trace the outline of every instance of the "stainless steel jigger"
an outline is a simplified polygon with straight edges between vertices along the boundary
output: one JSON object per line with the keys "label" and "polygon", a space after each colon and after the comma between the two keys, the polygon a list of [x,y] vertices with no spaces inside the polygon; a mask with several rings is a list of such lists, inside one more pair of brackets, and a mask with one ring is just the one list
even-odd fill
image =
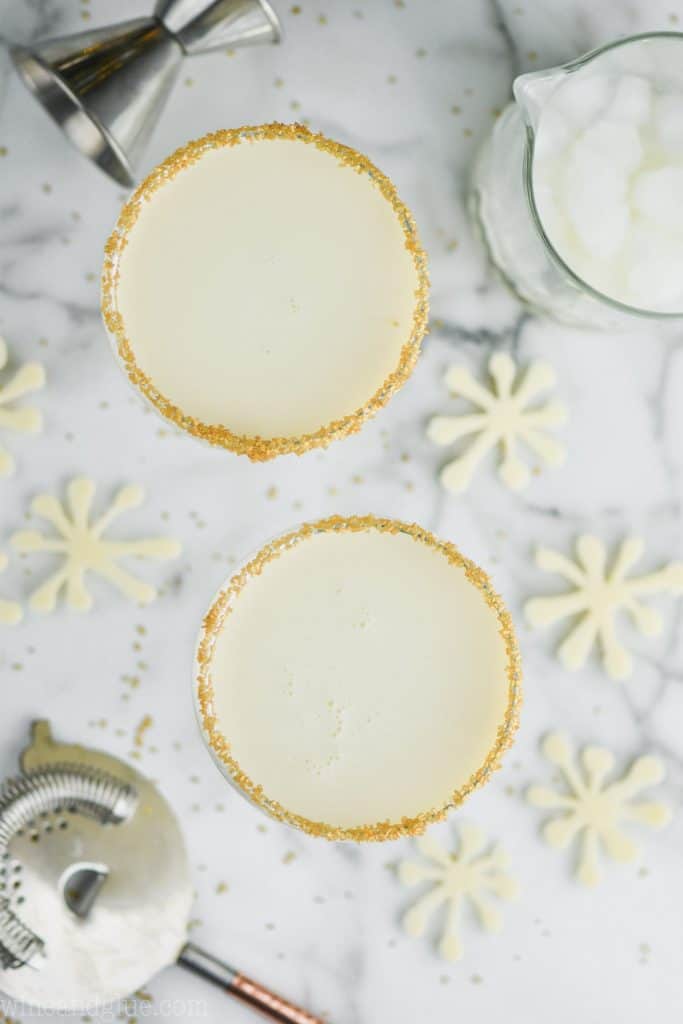
{"label": "stainless steel jigger", "polygon": [[171,809],[153,785],[130,766],[102,752],[55,743],[47,721],[34,723],[31,743],[21,756],[22,774],[0,787],[0,991],[23,1005],[54,1011],[93,1011],[130,996],[162,968],[177,962],[280,1024],[323,1024],[319,1019],[293,1005],[187,941],[187,928],[193,893],[188,861],[180,829]]}
{"label": "stainless steel jigger", "polygon": [[134,166],[140,158],[178,74],[183,58],[212,50],[263,43],[278,43],[282,35],[278,18],[267,0],[157,0],[155,15],[39,43],[30,48],[18,46],[11,49],[12,59],[24,82],[77,148],[120,184],[129,187],[135,183]]}

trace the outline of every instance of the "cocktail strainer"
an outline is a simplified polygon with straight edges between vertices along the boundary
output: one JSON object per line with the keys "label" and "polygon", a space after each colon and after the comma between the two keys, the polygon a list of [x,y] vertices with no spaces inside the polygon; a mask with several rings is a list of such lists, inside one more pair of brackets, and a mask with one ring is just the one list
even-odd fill
{"label": "cocktail strainer", "polygon": [[318,1018],[298,1009],[187,941],[187,926],[192,900],[192,884],[182,834],[175,816],[153,784],[128,765],[102,752],[55,743],[47,721],[34,722],[31,742],[21,756],[22,773],[0,788],[0,990],[17,1002],[49,1011],[91,1010],[128,997],[164,967],[178,962],[282,1024],[321,1024]]}

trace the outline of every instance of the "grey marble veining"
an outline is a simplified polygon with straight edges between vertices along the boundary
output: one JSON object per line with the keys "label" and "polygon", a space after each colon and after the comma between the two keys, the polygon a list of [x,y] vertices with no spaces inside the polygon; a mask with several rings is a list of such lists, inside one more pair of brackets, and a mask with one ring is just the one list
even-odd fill
{"label": "grey marble veining", "polygon": [[[358,436],[302,458],[256,466],[175,435],[141,405],[113,363],[99,318],[98,278],[103,244],[124,195],[69,146],[0,59],[0,327],[17,359],[41,358],[48,370],[43,437],[11,439],[18,473],[0,484],[0,550],[24,520],[29,501],[37,491],[58,491],[77,472],[95,476],[104,502],[121,482],[140,482],[147,490],[147,503],[124,523],[131,533],[168,532],[184,541],[179,561],[147,572],[165,585],[159,602],[141,612],[96,584],[97,608],[86,617],[64,611],[0,631],[0,771],[12,771],[30,718],[49,714],[60,735],[126,755],[141,753],[140,767],[159,781],[184,820],[198,889],[192,938],[340,1024],[409,1024],[457,1019],[639,1024],[654,1008],[666,1023],[680,1016],[681,813],[663,833],[642,832],[645,870],[611,867],[601,888],[586,892],[570,880],[571,855],[551,851],[538,840],[539,814],[520,799],[526,783],[549,776],[537,748],[543,731],[560,726],[581,742],[603,741],[625,763],[646,750],[665,756],[669,773],[663,793],[680,810],[683,787],[683,608],[664,598],[665,633],[653,642],[622,629],[637,657],[634,678],[618,684],[604,678],[595,659],[578,676],[564,673],[552,656],[561,629],[531,634],[520,617],[523,600],[556,585],[535,568],[531,555],[536,542],[568,551],[577,533],[590,529],[612,543],[631,531],[647,540],[646,569],[681,555],[683,329],[656,331],[643,322],[621,336],[573,330],[523,311],[491,272],[468,223],[465,201],[471,158],[508,97],[513,74],[563,61],[615,36],[653,28],[680,29],[683,10],[672,2],[497,0],[305,0],[299,5],[281,4],[287,37],[282,47],[208,56],[188,63],[146,156],[147,169],[179,144],[212,128],[297,118],[364,151],[391,177],[414,212],[432,264],[432,329],[414,377],[384,412]],[[519,739],[494,781],[437,831],[446,838],[461,817],[475,821],[507,846],[523,891],[519,903],[506,906],[503,934],[487,937],[465,918],[466,959],[454,966],[437,960],[432,939],[413,941],[398,929],[399,916],[412,899],[390,868],[411,846],[406,842],[358,849],[317,842],[262,818],[223,783],[198,740],[190,699],[190,655],[204,606],[236,560],[285,527],[323,514],[367,511],[420,521],[488,567],[518,623],[525,664],[526,700]],[[436,480],[444,455],[424,438],[427,417],[451,408],[442,373],[455,360],[481,371],[491,351],[503,349],[523,362],[540,356],[553,364],[571,418],[563,433],[570,455],[564,468],[542,472],[521,495],[503,490],[489,460],[463,498],[446,495]],[[7,40],[23,41],[109,22],[113,5],[60,0],[0,1],[0,33]],[[204,999],[207,1020],[250,1021],[249,1013],[174,970],[149,985],[154,998]],[[13,559],[0,592],[26,594],[42,569],[41,561]],[[154,720],[140,751],[132,745],[135,728],[147,712]],[[146,13],[149,4],[119,0],[116,18]]]}

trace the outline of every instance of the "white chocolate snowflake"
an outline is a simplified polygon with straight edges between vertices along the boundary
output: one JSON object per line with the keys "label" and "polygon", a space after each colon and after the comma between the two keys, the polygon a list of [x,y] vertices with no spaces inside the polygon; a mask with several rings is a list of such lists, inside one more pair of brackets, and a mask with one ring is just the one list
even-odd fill
{"label": "white chocolate snowflake", "polygon": [[[45,383],[45,369],[40,363],[28,363],[21,366],[7,383],[0,387],[0,428],[25,433],[36,433],[42,429],[42,416],[38,409],[26,406],[14,407],[14,403],[23,396],[41,389]],[[14,460],[8,451],[0,444],[0,477],[12,474],[15,465]],[[8,360],[8,350],[5,340],[0,336],[0,372],[6,367]]]}
{"label": "white chocolate snowflake", "polygon": [[12,545],[21,552],[48,552],[63,555],[63,565],[31,595],[30,604],[34,609],[46,612],[54,610],[60,592],[64,587],[68,605],[79,610],[88,610],[92,604],[92,598],[84,583],[88,570],[106,579],[132,600],[142,604],[150,603],[157,595],[155,588],[137,579],[120,567],[119,560],[126,557],[158,559],[172,559],[180,553],[181,547],[176,541],[162,537],[130,541],[105,540],[102,535],[120,514],[141,504],[145,495],[141,487],[129,485],[119,490],[112,505],[100,518],[90,523],[90,513],[95,490],[95,482],[86,478],[75,478],[67,486],[67,502],[64,507],[53,495],[39,495],[31,504],[32,513],[50,522],[55,528],[58,536],[46,536],[36,531],[20,531],[12,537]]}
{"label": "white chocolate snowflake", "polygon": [[565,594],[531,599],[525,606],[526,619],[534,627],[542,627],[578,615],[578,620],[558,649],[558,655],[563,665],[571,671],[579,670],[586,662],[596,642],[601,646],[603,667],[610,677],[621,680],[632,673],[632,658],[617,638],[615,624],[617,611],[623,607],[640,633],[650,636],[659,634],[663,627],[661,615],[638,600],[642,596],[660,593],[677,594],[683,592],[683,563],[672,563],[649,575],[629,578],[627,573],[641,557],[644,545],[640,539],[632,537],[622,541],[611,568],[607,570],[607,554],[604,542],[593,536],[585,535],[578,538],[576,545],[577,563],[550,549],[540,548],[536,553],[536,563],[542,570],[557,573],[576,588]]}
{"label": "white chocolate snowflake", "polygon": [[549,761],[560,768],[567,785],[565,791],[557,791],[538,785],[531,786],[526,795],[528,802],[537,807],[559,811],[561,815],[548,821],[543,828],[543,835],[548,845],[565,850],[576,837],[582,837],[575,876],[585,885],[594,886],[601,880],[600,857],[601,851],[616,862],[631,862],[637,859],[640,850],[622,829],[623,824],[636,823],[657,828],[667,824],[671,816],[670,809],[662,803],[650,801],[640,802],[632,799],[646,789],[662,781],[665,773],[663,763],[657,757],[647,756],[637,758],[623,777],[610,783],[604,783],[614,766],[614,755],[603,747],[585,747],[581,754],[581,770],[574,750],[566,737],[560,734],[550,734],[543,741],[542,750]]}
{"label": "white chocolate snowflake", "polygon": [[499,846],[495,846],[487,853],[481,853],[487,845],[487,839],[479,828],[465,824],[460,827],[460,838],[457,852],[448,853],[429,832],[416,840],[416,846],[429,863],[406,861],[399,864],[399,878],[406,885],[411,886],[427,881],[432,882],[432,888],[405,914],[402,924],[407,933],[416,937],[423,935],[430,917],[442,904],[446,904],[446,920],[438,948],[442,957],[451,961],[460,960],[463,954],[460,923],[462,905],[467,899],[472,904],[483,928],[490,932],[500,931],[503,923],[500,911],[488,901],[490,894],[509,901],[518,896],[517,882],[507,874],[508,857]]}
{"label": "white chocolate snowflake", "polygon": [[466,414],[433,417],[428,424],[427,435],[435,443],[442,446],[449,445],[464,437],[474,438],[464,452],[444,467],[440,475],[444,487],[454,493],[463,492],[469,485],[480,462],[491,449],[500,446],[502,456],[499,468],[499,477],[510,489],[520,489],[528,483],[530,475],[528,467],[517,455],[517,443],[522,442],[549,465],[560,465],[565,459],[565,449],[560,443],[542,432],[544,428],[557,426],[565,422],[567,415],[565,407],[555,400],[534,406],[530,404],[539,394],[552,388],[555,383],[555,374],[551,367],[541,362],[533,362],[514,387],[518,375],[514,360],[505,353],[496,353],[490,358],[488,366],[493,385],[488,391],[463,367],[452,367],[444,377],[453,397],[464,397],[481,411]]}
{"label": "white chocolate snowflake", "polygon": [[[0,599],[0,624],[7,625],[13,625],[21,621],[23,614],[21,606],[15,602],[12,602]],[[8,560],[4,553],[0,552],[0,573],[6,569]]]}

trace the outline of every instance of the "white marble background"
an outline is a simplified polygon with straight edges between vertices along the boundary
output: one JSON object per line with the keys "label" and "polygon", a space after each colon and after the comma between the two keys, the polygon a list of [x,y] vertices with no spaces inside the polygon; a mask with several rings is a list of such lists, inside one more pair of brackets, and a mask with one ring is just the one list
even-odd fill
{"label": "white marble background", "polygon": [[[184,821],[197,887],[193,938],[338,1024],[476,1021],[639,1022],[653,1012],[665,1023],[681,1019],[682,814],[663,833],[643,833],[645,870],[613,866],[597,891],[580,889],[570,878],[571,859],[540,844],[537,813],[520,799],[526,784],[545,775],[537,740],[546,729],[561,726],[582,742],[605,741],[624,763],[645,750],[663,754],[670,773],[664,793],[680,809],[683,780],[683,655],[680,610],[665,599],[666,633],[655,642],[638,640],[623,626],[638,654],[635,675],[625,685],[608,681],[595,663],[571,677],[552,660],[553,633],[530,636],[518,615],[524,597],[553,586],[530,561],[535,541],[568,549],[578,531],[593,530],[611,541],[632,530],[647,538],[649,569],[681,553],[683,335],[678,329],[661,338],[643,322],[621,337],[571,330],[524,313],[489,272],[465,219],[463,200],[471,155],[507,98],[514,73],[567,59],[619,34],[683,24],[683,7],[672,0],[570,0],[301,0],[300,9],[279,1],[287,33],[284,46],[189,61],[146,157],[148,167],[190,136],[241,123],[299,119],[366,152],[392,177],[414,212],[432,261],[434,325],[414,378],[388,409],[357,437],[320,452],[259,466],[170,434],[139,402],[113,364],[98,314],[98,277],[103,244],[124,195],[71,149],[0,59],[0,327],[18,359],[42,359],[48,370],[45,436],[13,441],[19,472],[0,484],[0,548],[19,525],[35,492],[60,490],[72,474],[92,474],[104,500],[124,481],[146,486],[148,503],[121,524],[121,536],[166,531],[183,540],[184,554],[175,565],[145,568],[164,585],[160,601],[141,612],[96,583],[97,607],[88,617],[61,610],[0,633],[0,772],[11,773],[33,716],[49,715],[59,736],[129,756],[137,724],[152,714],[139,766],[159,781]],[[491,570],[517,619],[525,657],[526,701],[519,741],[493,783],[439,829],[444,839],[463,815],[505,842],[524,895],[505,909],[505,931],[491,938],[466,921],[466,957],[454,967],[438,960],[430,940],[417,942],[400,933],[397,920],[410,899],[388,868],[410,850],[408,841],[364,848],[315,841],[263,818],[225,785],[199,742],[190,703],[190,663],[194,637],[206,603],[235,560],[287,525],[334,512],[371,511],[419,521],[457,544]],[[454,359],[480,370],[494,347],[553,362],[570,412],[567,467],[537,475],[522,497],[502,489],[488,463],[465,498],[447,497],[435,482],[442,454],[424,440],[424,422],[432,411],[449,409],[441,372]],[[146,3],[62,0],[1,0],[0,32],[13,41],[76,30],[147,11]],[[153,997],[205,998],[208,1021],[249,1021],[249,1012],[175,969],[151,982]],[[14,560],[0,591],[26,594],[31,587],[29,563]],[[122,676],[141,677],[133,690]]]}

